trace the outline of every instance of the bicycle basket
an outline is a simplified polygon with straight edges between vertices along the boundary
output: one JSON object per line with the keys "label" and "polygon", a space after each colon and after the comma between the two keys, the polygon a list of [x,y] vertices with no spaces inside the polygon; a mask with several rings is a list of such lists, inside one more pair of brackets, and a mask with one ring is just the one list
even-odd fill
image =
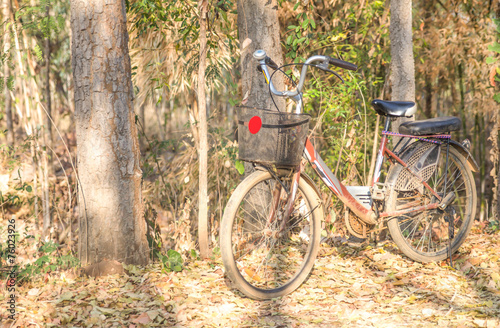
{"label": "bicycle basket", "polygon": [[244,161],[267,164],[273,164],[277,166],[296,166],[300,163],[304,148],[309,126],[310,115],[306,114],[297,114],[278,112],[268,110],[249,107],[237,107],[238,125],[239,159]]}

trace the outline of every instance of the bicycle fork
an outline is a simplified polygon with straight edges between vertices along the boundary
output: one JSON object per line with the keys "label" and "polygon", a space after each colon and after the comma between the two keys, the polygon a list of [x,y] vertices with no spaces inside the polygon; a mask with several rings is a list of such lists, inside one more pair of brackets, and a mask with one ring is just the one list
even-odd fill
{"label": "bicycle fork", "polygon": [[291,214],[293,210],[293,206],[295,198],[297,194],[298,187],[301,173],[302,169],[302,164],[297,169],[296,173],[293,174],[291,188],[288,192],[281,183],[277,183],[273,192],[272,199],[272,203],[271,210],[267,219],[269,225],[276,219],[276,215],[280,203],[282,188],[287,194],[285,205],[285,210],[282,218],[277,218],[281,220],[279,229],[278,234],[282,232],[285,228]]}
{"label": "bicycle fork", "polygon": [[286,203],[285,212],[280,228],[281,233],[284,229],[293,209],[293,204],[296,196],[300,178],[302,166],[300,165],[298,168],[297,172],[293,175],[292,183],[292,187],[290,193],[288,194],[288,198]]}

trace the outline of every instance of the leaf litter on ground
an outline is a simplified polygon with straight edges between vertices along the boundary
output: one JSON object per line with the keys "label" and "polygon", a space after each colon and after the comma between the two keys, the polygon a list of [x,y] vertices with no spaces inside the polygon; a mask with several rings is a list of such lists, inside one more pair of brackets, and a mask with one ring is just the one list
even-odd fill
{"label": "leaf litter on ground", "polygon": [[230,282],[223,276],[223,266],[220,258],[207,262],[193,261],[181,272],[162,273],[161,264],[152,264],[145,268],[132,267],[127,274],[93,278],[73,277],[66,272],[52,273],[46,283],[43,278],[17,286],[17,318],[14,322],[8,319],[6,309],[8,295],[5,282],[1,282],[0,306],[2,327],[212,327],[463,327],[500,327],[500,235],[472,233],[454,257],[454,269],[450,268],[448,261],[422,264],[410,260],[403,256],[391,241],[354,248],[340,242],[323,244],[312,274],[302,286],[290,295],[267,301],[253,301],[232,288]]}

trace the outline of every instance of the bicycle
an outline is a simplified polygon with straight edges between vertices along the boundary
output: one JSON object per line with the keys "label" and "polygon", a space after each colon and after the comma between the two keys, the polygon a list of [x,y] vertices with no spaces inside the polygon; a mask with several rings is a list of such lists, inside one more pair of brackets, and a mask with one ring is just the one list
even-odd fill
{"label": "bicycle", "polygon": [[[310,115],[302,113],[302,92],[308,67],[312,66],[334,74],[343,81],[339,74],[329,69],[329,65],[355,71],[357,65],[327,56],[315,55],[305,60],[295,90],[279,91],[274,87],[269,69],[281,70],[262,50],[256,50],[254,56],[272,95],[290,98],[296,102],[295,114],[243,107],[238,108],[239,124],[239,159],[253,163],[256,169],[239,184],[229,199],[222,218],[220,233],[221,251],[226,274],[239,290],[248,297],[256,299],[269,299],[285,295],[298,288],[311,272],[320,245],[323,205],[320,193],[313,180],[304,173],[304,163],[309,163],[321,180],[345,205],[353,215],[345,218],[349,233],[365,239],[371,229],[385,221],[393,241],[406,256],[416,261],[423,262],[443,260],[455,253],[469,233],[475,216],[477,197],[472,171],[477,172],[479,167],[470,154],[467,142],[459,143],[451,139],[451,132],[461,130],[461,120],[452,116],[402,123],[397,134],[389,131],[391,119],[403,116],[411,117],[416,111],[416,104],[412,102],[373,100],[372,105],[378,114],[386,117],[376,161],[375,172],[370,186],[344,186],[326,165],[307,136]],[[384,182],[380,182],[382,164],[387,159],[391,163]],[[391,151],[387,146],[389,136],[397,136],[401,139]]]}

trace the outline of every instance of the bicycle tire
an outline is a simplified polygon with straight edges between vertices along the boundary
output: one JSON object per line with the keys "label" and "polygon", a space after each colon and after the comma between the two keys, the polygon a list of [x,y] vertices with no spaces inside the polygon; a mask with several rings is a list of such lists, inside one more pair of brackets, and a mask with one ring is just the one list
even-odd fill
{"label": "bicycle tire", "polygon": [[[447,194],[453,190],[455,197],[452,203],[448,205],[444,211],[438,209],[423,211],[406,216],[392,217],[387,223],[392,239],[403,253],[410,258],[419,262],[427,262],[443,260],[449,256],[449,237],[448,232],[450,228],[448,216],[453,217],[453,226],[454,236],[451,243],[452,253],[456,252],[465,240],[471,229],[475,215],[477,200],[476,189],[473,174],[464,157],[455,148],[449,147],[449,167],[446,172],[446,145],[442,145],[440,156],[435,171],[427,182],[438,194],[442,194],[444,187],[444,176],[445,170],[447,175]],[[392,200],[389,209],[394,210],[418,199],[436,202],[429,190],[422,185],[420,189],[421,193],[417,190],[411,191],[393,191]],[[405,169],[399,164],[393,164],[388,173],[388,179],[403,173]]]}
{"label": "bicycle tire", "polygon": [[[293,222],[278,235],[279,227],[282,221],[278,219],[269,224],[269,213],[271,209],[273,191],[279,182],[266,171],[256,171],[243,180],[233,193],[226,206],[221,224],[220,235],[221,252],[226,274],[237,289],[252,299],[263,300],[287,295],[300,286],[311,272],[319,248],[321,229],[321,219],[323,215],[321,199],[313,187],[304,179],[300,179],[293,211],[288,222]],[[290,186],[291,176],[290,171],[280,170],[277,175],[283,184]],[[283,188],[281,188],[276,218],[283,212]]]}

